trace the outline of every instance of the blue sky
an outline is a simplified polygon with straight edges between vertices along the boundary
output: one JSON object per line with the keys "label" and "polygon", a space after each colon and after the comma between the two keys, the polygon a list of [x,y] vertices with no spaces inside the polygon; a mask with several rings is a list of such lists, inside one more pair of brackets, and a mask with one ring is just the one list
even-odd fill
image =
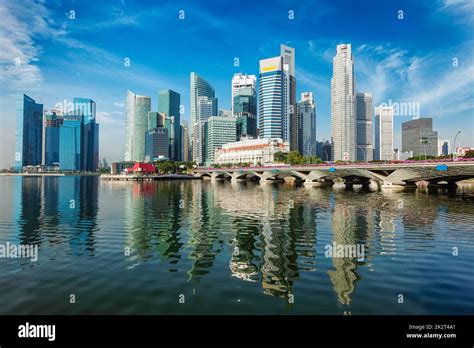
{"label": "blue sky", "polygon": [[[317,106],[317,139],[330,139],[330,80],[332,73],[332,60],[338,43],[351,43],[354,51],[357,92],[372,92],[375,105],[389,101],[419,103],[422,117],[432,117],[440,138],[452,141],[457,130],[462,130],[459,140],[462,146],[474,146],[474,0],[395,1],[387,0],[361,1],[316,0],[310,1],[39,1],[14,1],[0,0],[0,168],[13,163],[15,118],[15,95],[24,92],[51,109],[58,102],[75,97],[91,98],[97,102],[97,118],[101,126],[100,156],[110,161],[122,159],[124,139],[124,103],[127,89],[152,97],[152,109],[156,110],[158,90],[168,88],[178,91],[185,109],[185,119],[189,119],[189,72],[195,71],[215,86],[220,108],[230,108],[231,80],[234,73],[241,72],[258,75],[258,60],[278,55],[280,42],[296,48],[297,95],[305,91],[313,92]],[[397,116],[394,125],[396,147],[400,144],[400,124],[411,116]],[[130,58],[130,67],[124,66],[124,58]],[[179,10],[184,10],[185,20],[179,18]],[[75,11],[75,19],[69,19],[70,10]],[[15,58],[20,58],[21,66],[15,66]],[[289,19],[289,11],[294,11],[294,19]],[[233,66],[236,56],[241,66]],[[403,19],[399,19],[399,11],[403,11]],[[457,59],[458,65],[453,67],[453,59]]]}

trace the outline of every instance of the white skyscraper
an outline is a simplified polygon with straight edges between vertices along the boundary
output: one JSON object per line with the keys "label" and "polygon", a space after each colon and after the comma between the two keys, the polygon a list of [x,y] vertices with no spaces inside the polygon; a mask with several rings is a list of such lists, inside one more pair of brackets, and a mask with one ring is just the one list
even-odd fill
{"label": "white skyscraper", "polygon": [[393,117],[394,113],[393,106],[380,106],[375,109],[376,116],[374,120],[375,146],[374,145],[375,153],[375,160],[383,160],[385,161],[392,160],[393,156]]}
{"label": "white skyscraper", "polygon": [[215,111],[217,102],[216,98],[210,98],[206,96],[200,96],[197,98],[196,121],[193,126],[193,160],[198,164],[204,163],[205,159],[205,148],[206,144],[205,133],[205,125],[208,119],[212,116]]}
{"label": "white skyscraper", "polygon": [[148,114],[151,110],[151,97],[137,95],[130,91],[127,91],[126,107],[125,112],[125,146],[124,161],[144,161],[145,157],[145,133],[148,127]]}
{"label": "white skyscraper", "polygon": [[297,108],[296,97],[296,89],[295,66],[295,49],[291,47],[281,44],[280,47],[280,54],[283,58],[283,63],[287,68],[288,75],[287,77],[288,81],[287,82],[288,90],[287,90],[289,121],[290,134],[289,136],[290,146],[291,150],[298,150],[301,142],[298,138],[299,134],[299,127],[298,123],[299,119],[296,108]]}
{"label": "white skyscraper", "polygon": [[331,125],[332,149],[333,160],[347,160],[356,161],[356,105],[355,80],[353,68],[354,60],[350,44],[342,44],[337,46],[336,54],[333,60],[333,76],[331,80]]}

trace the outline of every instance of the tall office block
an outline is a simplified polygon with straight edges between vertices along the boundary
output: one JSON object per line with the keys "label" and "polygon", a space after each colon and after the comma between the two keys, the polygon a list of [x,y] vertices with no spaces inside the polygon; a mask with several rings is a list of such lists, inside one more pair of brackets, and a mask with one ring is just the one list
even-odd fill
{"label": "tall office block", "polygon": [[23,166],[32,165],[40,165],[42,162],[42,149],[43,127],[43,105],[36,103],[34,99],[24,94],[17,100],[16,107],[16,128],[15,159],[15,169],[21,171]]}
{"label": "tall office block", "polygon": [[43,119],[43,129],[42,152],[42,164],[46,166],[50,166],[59,165],[60,141],[60,127],[63,122],[63,117],[58,115],[56,112],[49,112],[51,113],[44,112]]}
{"label": "tall office block", "polygon": [[357,132],[357,154],[356,159],[359,161],[369,161],[373,160],[372,131],[372,94],[368,93],[357,93],[356,96]]}
{"label": "tall office block", "polygon": [[250,75],[239,73],[235,73],[232,79],[232,84],[231,97],[232,103],[231,107],[232,113],[235,117],[234,104],[235,96],[239,95],[241,90],[246,90],[255,91],[257,82],[257,79],[255,75]]}
{"label": "tall office block", "polygon": [[[207,97],[210,99],[215,99],[215,91],[211,84],[197,74],[191,71],[190,78],[190,127],[191,125],[190,133],[190,137],[193,138],[193,126],[198,120],[198,98],[202,96]],[[218,116],[218,111],[217,98],[213,106],[212,115]]]}
{"label": "tall office block", "polygon": [[402,152],[412,151],[414,156],[419,156],[423,155],[430,156],[438,156],[438,132],[433,130],[433,118],[419,118],[402,123]]}
{"label": "tall office block", "polygon": [[225,144],[235,142],[236,126],[236,122],[234,117],[218,116],[211,116],[207,121],[205,125],[206,141],[206,146],[205,163],[209,165],[214,163],[215,153],[216,149],[221,148]]}
{"label": "tall office block", "polygon": [[83,168],[83,146],[84,124],[84,117],[80,115],[69,114],[64,116],[63,124],[60,127],[60,136],[59,169],[67,171],[81,171]]}
{"label": "tall office block", "polygon": [[81,170],[88,171],[96,171],[98,167],[99,157],[99,126],[96,122],[96,104],[92,99],[86,98],[73,98],[74,111],[74,115],[82,115],[84,124],[83,128],[82,151],[82,159]]}
{"label": "tall office block", "polygon": [[237,130],[236,139],[239,140],[243,138],[257,138],[257,105],[256,82],[256,77],[253,75],[244,75],[240,73],[239,74],[235,74],[232,80],[232,113],[236,120]]}
{"label": "tall office block", "polygon": [[169,148],[169,158],[172,159],[176,158],[175,149],[175,143],[174,139],[176,138],[175,131],[175,120],[174,116],[169,116],[165,114],[165,122],[163,127],[167,129]]}
{"label": "tall office block", "polygon": [[171,89],[159,91],[158,104],[158,112],[167,114],[170,117],[174,118],[173,128],[172,147],[172,155],[171,159],[178,161],[181,160],[181,134],[180,127],[181,123],[180,112],[180,94],[172,90]]}
{"label": "tall office block", "polygon": [[312,92],[301,93],[301,99],[298,104],[297,110],[298,118],[298,151],[305,156],[312,156],[316,155],[316,109],[316,105],[314,101]]}
{"label": "tall office block", "polygon": [[333,76],[331,80],[331,129],[333,160],[348,160],[352,161],[356,160],[356,107],[355,80],[353,68],[354,60],[350,44],[342,44],[337,46],[336,53],[333,59]]}
{"label": "tall office block", "polygon": [[299,130],[300,128],[298,124],[299,118],[297,113],[296,92],[295,62],[295,49],[282,44],[280,46],[280,54],[283,58],[283,63],[288,66],[288,77],[287,75],[288,82],[287,86],[288,90],[287,92],[288,96],[288,112],[290,132],[289,140],[290,142],[290,150],[298,150],[301,142],[298,137],[299,137]]}
{"label": "tall office block", "polygon": [[190,148],[189,129],[188,122],[184,120],[182,120],[181,130],[182,138],[182,160],[188,162],[186,161],[190,161],[191,156],[190,155]]}
{"label": "tall office block", "polygon": [[206,142],[205,125],[208,119],[212,116],[216,109],[217,102],[217,98],[211,98],[204,96],[199,96],[197,102],[197,110],[196,120],[193,126],[193,144],[192,148],[193,154],[193,160],[198,164],[204,163],[206,154]]}
{"label": "tall office block", "polygon": [[375,142],[374,150],[375,154],[375,159],[378,160],[388,161],[393,159],[393,118],[394,112],[393,107],[387,107],[381,106],[376,108],[376,115],[374,120],[375,124],[374,128]]}
{"label": "tall office block", "polygon": [[125,114],[125,152],[124,157],[125,161],[143,161],[145,157],[145,135],[148,125],[148,114],[151,110],[151,97],[137,95],[131,91],[127,91],[126,107]]}
{"label": "tall office block", "polygon": [[170,158],[170,151],[168,132],[167,128],[162,127],[160,128],[154,128],[146,131],[145,136],[145,161],[154,161],[163,158]]}
{"label": "tall office block", "polygon": [[283,56],[276,57],[260,60],[259,108],[259,138],[281,138],[285,141],[289,142],[290,134],[290,115],[288,106],[289,104],[289,66],[283,62]]}

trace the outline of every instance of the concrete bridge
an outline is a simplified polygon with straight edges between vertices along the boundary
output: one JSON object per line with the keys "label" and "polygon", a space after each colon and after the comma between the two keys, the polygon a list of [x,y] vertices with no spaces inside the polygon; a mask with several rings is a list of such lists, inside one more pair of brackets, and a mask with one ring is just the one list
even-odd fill
{"label": "concrete bridge", "polygon": [[464,161],[393,163],[379,163],[375,162],[365,163],[336,164],[302,165],[291,166],[285,165],[258,167],[226,168],[209,168],[199,167],[194,170],[194,175],[201,178],[222,179],[229,179],[233,181],[250,180],[257,180],[261,183],[270,183],[291,178],[309,185],[324,185],[343,184],[347,187],[356,184],[376,186],[383,188],[398,187],[415,187],[416,183],[422,181],[428,182],[429,186],[443,185],[455,187],[457,181],[474,178],[474,160],[472,161]]}

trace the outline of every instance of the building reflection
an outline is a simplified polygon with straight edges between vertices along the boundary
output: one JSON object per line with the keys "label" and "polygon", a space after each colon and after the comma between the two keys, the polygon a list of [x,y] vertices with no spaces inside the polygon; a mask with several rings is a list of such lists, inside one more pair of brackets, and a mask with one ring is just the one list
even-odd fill
{"label": "building reflection", "polygon": [[18,244],[37,244],[41,246],[45,241],[60,248],[65,240],[69,243],[69,251],[74,255],[86,255],[93,256],[95,251],[95,233],[97,229],[98,194],[98,177],[23,177],[14,185],[20,185],[19,190],[21,199],[20,211],[17,215],[19,228],[18,237]]}

